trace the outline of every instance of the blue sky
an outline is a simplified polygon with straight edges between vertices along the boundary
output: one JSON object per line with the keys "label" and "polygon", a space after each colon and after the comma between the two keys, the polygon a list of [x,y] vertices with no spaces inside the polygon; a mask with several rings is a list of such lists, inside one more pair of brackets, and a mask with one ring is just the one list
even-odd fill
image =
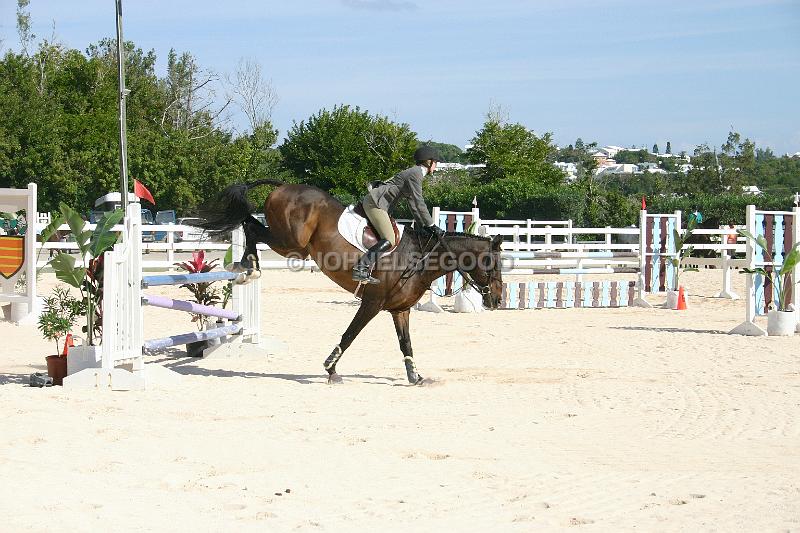
{"label": "blue sky", "polygon": [[[348,103],[411,125],[419,138],[464,145],[480,127],[491,105],[500,105],[512,120],[539,132],[551,131],[560,145],[577,139],[624,146],[672,143],[673,151],[693,149],[699,143],[722,145],[730,128],[779,153],[800,151],[800,0],[666,0],[661,2],[622,0],[491,0],[301,0],[187,1],[125,0],[125,38],[146,50],[155,49],[162,71],[169,48],[191,52],[202,66],[220,73],[233,72],[240,57],[258,60],[280,98],[272,116],[283,137],[292,124],[334,104]],[[39,38],[54,35],[65,45],[83,50],[90,43],[115,34],[114,0],[29,0],[34,32]],[[4,49],[17,49],[16,0],[0,0],[0,35]]]}

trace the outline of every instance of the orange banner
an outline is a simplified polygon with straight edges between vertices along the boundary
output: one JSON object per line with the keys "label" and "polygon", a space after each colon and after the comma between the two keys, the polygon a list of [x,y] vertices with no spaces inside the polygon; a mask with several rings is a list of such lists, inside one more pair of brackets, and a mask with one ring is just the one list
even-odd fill
{"label": "orange banner", "polygon": [[7,279],[11,278],[21,269],[24,264],[25,241],[23,236],[0,236],[0,275]]}

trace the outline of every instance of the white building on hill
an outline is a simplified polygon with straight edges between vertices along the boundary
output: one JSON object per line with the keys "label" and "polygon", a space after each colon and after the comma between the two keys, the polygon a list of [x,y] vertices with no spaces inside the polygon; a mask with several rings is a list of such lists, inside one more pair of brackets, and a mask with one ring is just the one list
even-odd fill
{"label": "white building on hill", "polygon": [[555,162],[554,165],[565,173],[566,175],[565,179],[568,181],[574,181],[577,177],[577,167],[575,163],[567,162]]}
{"label": "white building on hill", "polygon": [[640,169],[638,165],[632,164],[611,164],[598,168],[595,173],[596,176],[600,176],[614,174],[635,174],[640,173]]}

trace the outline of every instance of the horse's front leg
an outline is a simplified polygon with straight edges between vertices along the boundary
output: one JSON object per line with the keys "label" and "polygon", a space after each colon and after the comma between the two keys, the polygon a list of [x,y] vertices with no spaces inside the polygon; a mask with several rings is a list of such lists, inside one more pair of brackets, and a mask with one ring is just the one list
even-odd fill
{"label": "horse's front leg", "polygon": [[393,318],[401,350],[403,354],[408,379],[410,383],[414,385],[422,383],[423,379],[417,372],[415,363],[413,357],[413,350],[411,344],[409,328],[410,310],[406,310],[401,312],[392,313]]}
{"label": "horse's front leg", "polygon": [[341,338],[340,342],[325,361],[323,366],[329,375],[328,383],[333,384],[342,382],[341,378],[336,372],[336,366],[345,350],[349,347],[360,332],[377,314],[381,308],[381,303],[363,300],[355,316]]}

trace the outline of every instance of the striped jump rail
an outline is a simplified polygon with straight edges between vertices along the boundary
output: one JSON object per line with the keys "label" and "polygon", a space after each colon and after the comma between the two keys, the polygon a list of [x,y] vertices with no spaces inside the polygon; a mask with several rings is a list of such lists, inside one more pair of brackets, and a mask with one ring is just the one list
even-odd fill
{"label": "striped jump rail", "polygon": [[223,271],[218,271],[214,272],[177,274],[170,274],[146,276],[142,276],[142,287],[145,288],[157,286],[163,286],[183,284],[206,283],[229,280],[235,283],[243,283],[246,279],[246,273],[238,273]]}
{"label": "striped jump rail", "polygon": [[639,267],[610,267],[606,268],[599,267],[595,268],[513,268],[512,275],[590,275],[613,274],[636,274],[640,273]]}
{"label": "striped jump rail", "polygon": [[575,282],[569,281],[504,283],[500,309],[531,309],[554,308],[616,308],[634,305],[637,297],[637,281],[614,281],[606,280],[593,282]]}
{"label": "striped jump rail", "polygon": [[[626,250],[568,251],[550,250],[519,252],[503,252],[503,258],[518,259],[521,263],[503,271],[513,275],[551,276],[556,275],[575,275],[635,274],[638,280],[610,280],[585,282],[579,278],[574,281],[528,282],[504,282],[501,308],[508,309],[588,307],[623,307],[631,305],[650,307],[645,298],[646,293],[663,292],[672,288],[676,273],[670,259],[676,256],[674,232],[681,232],[680,224],[681,214],[677,211],[672,214],[649,214],[643,209],[640,214],[638,250]],[[544,264],[531,264],[526,261],[545,260]]]}
{"label": "striped jump rail", "polygon": [[[143,349],[151,353],[171,347],[181,345],[235,335],[243,331],[243,326],[237,322],[242,322],[242,316],[239,312],[156,295],[142,295],[142,304],[155,307],[180,311],[228,320],[236,323],[204,331],[175,335],[157,339],[143,341]],[[235,284],[242,284],[246,279],[246,274],[223,271],[215,272],[170,274],[147,276],[142,276],[142,288],[183,284],[208,283],[219,281],[231,281]]]}
{"label": "striped jump rail", "polygon": [[170,336],[158,339],[146,340],[143,343],[144,350],[151,352],[159,351],[170,347],[188,344],[190,343],[215,339],[237,334],[242,330],[241,324],[232,324],[204,331],[195,332],[178,335]]}
{"label": "striped jump rail", "polygon": [[583,252],[579,251],[571,252],[566,252],[534,251],[532,252],[502,252],[503,257],[508,257],[516,259],[581,259],[585,258],[590,259],[638,258],[640,253],[633,251],[601,251]]}
{"label": "striped jump rail", "polygon": [[142,295],[142,304],[154,307],[177,310],[207,316],[225,319],[237,322],[241,321],[242,317],[240,313],[212,306],[208,306],[186,301],[173,299],[156,295]]}

